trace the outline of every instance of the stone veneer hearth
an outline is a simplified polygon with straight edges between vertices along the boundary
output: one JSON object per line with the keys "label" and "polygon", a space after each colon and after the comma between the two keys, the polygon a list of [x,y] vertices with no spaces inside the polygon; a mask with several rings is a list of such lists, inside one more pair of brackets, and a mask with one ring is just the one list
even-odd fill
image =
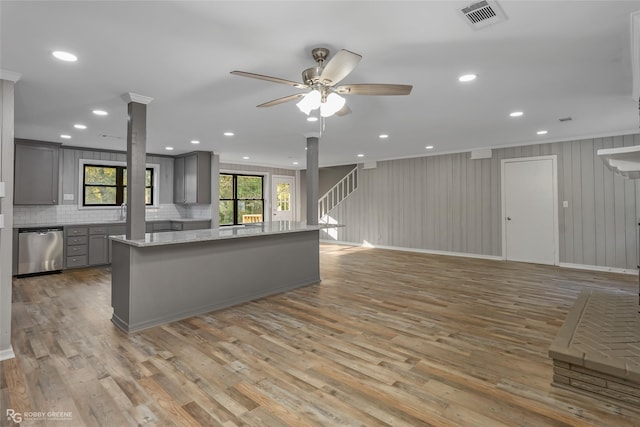
{"label": "stone veneer hearth", "polygon": [[640,409],[640,315],[637,295],[619,292],[607,292],[588,290],[581,293],[577,301],[570,311],[564,323],[549,350],[549,354],[554,364],[553,385],[596,396],[635,407]]}

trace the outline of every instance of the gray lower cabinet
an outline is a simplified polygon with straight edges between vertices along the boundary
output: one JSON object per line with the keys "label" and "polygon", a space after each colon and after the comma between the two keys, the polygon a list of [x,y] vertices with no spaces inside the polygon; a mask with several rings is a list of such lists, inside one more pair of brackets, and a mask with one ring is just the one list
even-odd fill
{"label": "gray lower cabinet", "polygon": [[170,221],[162,221],[160,222],[155,222],[151,224],[151,230],[152,232],[156,232],[171,231],[172,229],[171,224],[173,223]]}
{"label": "gray lower cabinet", "polygon": [[[111,227],[100,225],[89,225],[87,226],[75,226],[65,227],[65,232],[66,242],[65,246],[66,252],[65,268],[80,268],[90,266],[110,264],[110,246],[108,237]],[[114,234],[124,234],[124,227],[121,233],[111,233]],[[120,231],[118,228],[112,231]]]}
{"label": "gray lower cabinet", "polygon": [[174,203],[183,204],[207,204],[211,203],[211,153],[204,151],[197,151],[174,158]]}
{"label": "gray lower cabinet", "polygon": [[[89,225],[65,226],[65,269],[111,264],[112,255],[111,243],[109,236],[126,234],[126,226],[122,224],[109,224],[105,225],[91,224]],[[205,229],[210,227],[210,220],[186,221],[153,221],[146,224],[147,232],[154,232]]]}
{"label": "gray lower cabinet", "polygon": [[211,221],[207,220],[200,221],[171,221],[171,231],[183,231],[192,230],[205,229],[210,228]]}
{"label": "gray lower cabinet", "polygon": [[59,148],[60,144],[16,139],[15,143],[14,176],[14,205],[53,205],[58,204],[59,160]]}
{"label": "gray lower cabinet", "polygon": [[119,235],[125,235],[126,233],[126,226],[121,224],[117,224],[119,225],[110,225],[107,227],[108,254],[108,263],[111,263],[112,255],[112,246],[111,241],[108,237],[110,236]]}
{"label": "gray lower cabinet", "polygon": [[109,243],[107,231],[107,226],[99,226],[97,227],[89,227],[89,243],[88,262],[90,266],[108,264],[109,262]]}
{"label": "gray lower cabinet", "polygon": [[88,259],[87,255],[88,251],[88,227],[84,226],[75,226],[71,227],[65,227],[65,254],[66,252],[65,265],[66,268],[75,268],[86,267],[88,264]]}

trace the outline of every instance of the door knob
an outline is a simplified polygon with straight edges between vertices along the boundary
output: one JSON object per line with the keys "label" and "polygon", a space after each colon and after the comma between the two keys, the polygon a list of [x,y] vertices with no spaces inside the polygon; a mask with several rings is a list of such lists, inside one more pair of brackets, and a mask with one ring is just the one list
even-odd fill
{"label": "door knob", "polygon": [[507,217],[507,221],[508,219],[510,222],[511,218],[512,217]]}

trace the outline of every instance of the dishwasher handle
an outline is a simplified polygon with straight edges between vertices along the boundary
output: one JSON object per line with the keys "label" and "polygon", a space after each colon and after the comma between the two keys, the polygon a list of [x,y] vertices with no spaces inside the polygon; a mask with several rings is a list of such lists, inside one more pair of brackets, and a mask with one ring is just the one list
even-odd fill
{"label": "dishwasher handle", "polygon": [[24,233],[37,233],[41,235],[45,235],[49,233],[50,232],[63,231],[63,227],[46,227],[42,228],[20,228],[18,231],[19,234]]}

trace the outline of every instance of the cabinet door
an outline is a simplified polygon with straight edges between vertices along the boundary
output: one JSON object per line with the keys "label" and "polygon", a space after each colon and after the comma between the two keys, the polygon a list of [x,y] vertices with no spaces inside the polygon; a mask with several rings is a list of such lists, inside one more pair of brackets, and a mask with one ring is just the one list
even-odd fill
{"label": "cabinet door", "polygon": [[89,265],[98,265],[107,264],[109,260],[109,249],[108,240],[106,234],[101,235],[91,235],[89,238]]}
{"label": "cabinet door", "polygon": [[185,203],[185,176],[184,178],[185,170],[185,157],[179,157],[174,159],[174,203],[178,203],[180,204]]}
{"label": "cabinet door", "polygon": [[185,230],[193,230],[206,229],[210,228],[210,221],[206,220],[208,221],[201,221],[185,222],[182,229]]}
{"label": "cabinet door", "polygon": [[197,155],[190,155],[184,158],[184,181],[185,193],[184,195],[185,203],[197,203],[198,201],[197,197],[198,193],[198,162]]}
{"label": "cabinet door", "polygon": [[207,152],[197,152],[197,190],[196,203],[203,204],[207,204],[211,203],[211,179],[212,181],[211,173],[211,153]]}
{"label": "cabinet door", "polygon": [[59,174],[59,144],[31,142],[26,141],[22,142],[17,141],[15,145],[15,158],[14,205],[57,205]]}
{"label": "cabinet door", "polygon": [[108,257],[107,261],[110,265],[112,258],[112,248],[111,241],[108,236],[118,235],[122,235],[126,234],[126,225],[112,225],[107,228],[107,237]]}

